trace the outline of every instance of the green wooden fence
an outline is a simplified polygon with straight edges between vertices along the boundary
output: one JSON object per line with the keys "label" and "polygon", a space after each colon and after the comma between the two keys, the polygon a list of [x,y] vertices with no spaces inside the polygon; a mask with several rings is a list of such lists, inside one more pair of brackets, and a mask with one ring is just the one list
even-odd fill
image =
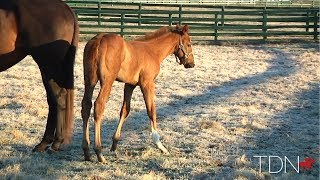
{"label": "green wooden fence", "polygon": [[[140,3],[149,3],[164,4],[162,3],[169,4],[167,3],[174,4],[202,4],[221,5],[228,6],[232,5],[243,6],[274,6],[278,7],[282,6],[287,7],[319,7],[320,1],[320,0],[102,0],[100,1],[109,2],[119,2]],[[96,0],[78,0],[81,1],[98,1]]]}
{"label": "green wooden fence", "polygon": [[243,38],[263,39],[291,37],[309,38],[318,39],[319,35],[319,9],[310,7],[309,8],[275,7],[254,7],[232,6],[199,5],[165,4],[122,3],[116,3],[100,1],[66,1],[75,11],[78,17],[80,28],[80,33],[83,38],[88,38],[100,32],[118,33],[123,36],[128,36],[141,35],[148,31],[152,31],[162,26],[180,24],[189,24],[192,36],[198,37],[198,39],[212,39],[216,40],[232,38],[232,39]]}

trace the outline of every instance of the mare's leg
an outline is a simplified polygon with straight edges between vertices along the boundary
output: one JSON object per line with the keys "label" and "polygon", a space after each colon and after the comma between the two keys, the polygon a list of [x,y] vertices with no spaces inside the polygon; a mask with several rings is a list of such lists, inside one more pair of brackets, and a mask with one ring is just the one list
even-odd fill
{"label": "mare's leg", "polygon": [[52,91],[55,98],[57,111],[56,129],[55,133],[55,137],[51,147],[52,150],[56,151],[60,150],[60,147],[64,140],[65,130],[65,126],[66,126],[65,122],[66,114],[66,109],[67,105],[66,102],[67,96],[67,92],[66,88],[61,87],[60,85],[56,83],[53,79],[50,79],[49,81],[49,85]]}
{"label": "mare's leg", "polygon": [[67,101],[67,74],[69,74],[71,70],[67,67],[68,62],[66,61],[65,57],[70,47],[69,43],[65,41],[55,41],[50,43],[38,46],[31,49],[31,54],[34,59],[38,65],[41,72],[43,83],[45,87],[47,95],[49,110],[46,129],[42,140],[34,149],[34,151],[44,151],[48,144],[52,143],[51,149],[55,151],[59,150],[61,144],[63,143],[65,134],[65,129]]}
{"label": "mare's leg", "polygon": [[[82,107],[81,112],[83,123],[83,134],[82,147],[84,154],[85,159],[86,161],[90,161],[90,156],[91,158],[89,147],[90,143],[89,130],[89,121],[90,113],[92,106],[92,97],[94,89],[95,86],[97,82],[94,82],[93,85],[85,85],[85,89],[84,96],[82,100]],[[86,81],[85,83],[87,83]]]}
{"label": "mare's leg", "polygon": [[101,88],[98,96],[94,104],[94,111],[95,131],[95,145],[94,149],[97,156],[99,162],[104,162],[106,161],[102,154],[101,149],[102,151],[101,137],[101,133],[100,135],[101,129],[101,122],[103,114],[105,108],[105,104],[110,94],[111,89],[113,81],[116,79],[114,78],[110,78],[110,80],[108,76],[108,79],[102,80],[100,80],[101,86]]}
{"label": "mare's leg", "polygon": [[113,139],[113,143],[111,149],[111,151],[115,151],[117,147],[117,144],[119,140],[121,135],[121,131],[123,124],[125,121],[130,111],[130,104],[133,91],[134,90],[136,86],[131,85],[129,84],[125,84],[124,91],[124,98],[123,103],[120,114],[120,117],[116,132],[114,134]]}
{"label": "mare's leg", "polygon": [[67,92],[65,88],[61,88],[52,78],[48,79],[48,73],[44,69],[40,68],[44,85],[46,90],[49,109],[46,128],[42,141],[32,150],[35,151],[39,151],[41,152],[45,150],[49,144],[53,143],[51,147],[54,151],[55,151],[59,150],[60,146],[63,142],[64,136],[64,131],[63,133],[64,128],[65,116],[66,102],[66,98]]}
{"label": "mare's leg", "polygon": [[162,152],[167,154],[168,152],[168,150],[164,147],[160,141],[160,139],[159,135],[157,131],[156,112],[155,101],[154,103],[155,90],[155,86],[153,81],[151,81],[141,84],[141,90],[143,94],[147,110],[148,116],[150,120],[152,135],[152,137],[153,141]]}
{"label": "mare's leg", "polygon": [[55,129],[57,121],[57,117],[56,115],[57,109],[55,105],[55,100],[53,96],[52,95],[48,81],[45,80],[45,76],[41,70],[41,73],[43,82],[46,92],[47,96],[47,100],[49,108],[46,127],[44,135],[41,142],[37,145],[35,147],[33,150],[35,153],[35,151],[42,152],[46,150],[47,146],[53,142],[54,141],[54,137]]}

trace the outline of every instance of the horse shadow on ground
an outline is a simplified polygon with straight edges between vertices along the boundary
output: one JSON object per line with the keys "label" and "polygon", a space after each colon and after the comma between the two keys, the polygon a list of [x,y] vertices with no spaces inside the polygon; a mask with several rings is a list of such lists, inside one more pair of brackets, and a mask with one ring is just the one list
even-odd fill
{"label": "horse shadow on ground", "polygon": [[[16,143],[14,144],[10,144],[10,147],[5,145],[0,145],[2,153],[6,153],[7,157],[1,159],[0,164],[1,174],[0,172],[1,179],[46,179],[50,173],[53,179],[61,177],[62,176],[58,173],[64,170],[66,166],[70,166],[68,164],[77,160],[72,156],[68,154],[71,153],[66,151],[57,153],[53,156],[52,154],[46,153],[31,152],[33,147],[20,143]],[[51,162],[57,162],[55,163],[49,163]],[[14,151],[11,150],[14,149]]]}
{"label": "horse shadow on ground", "polygon": [[[253,49],[267,51],[274,56],[268,61],[269,65],[268,69],[264,72],[226,82],[219,86],[215,86],[209,87],[205,93],[199,95],[181,96],[175,94],[170,97],[174,100],[164,106],[157,107],[158,116],[162,118],[171,117],[177,114],[186,115],[191,114],[184,110],[207,105],[217,104],[235,93],[239,91],[246,90],[247,87],[254,86],[265,83],[274,78],[287,77],[299,70],[299,66],[297,66],[295,61],[290,53],[281,50],[276,48],[269,48],[263,46],[251,46]],[[281,148],[281,144],[291,147],[295,149],[301,149],[292,155],[306,155],[314,156],[313,152],[308,152],[310,144],[315,143],[315,139],[319,138],[319,134],[316,129],[319,127],[319,122],[314,122],[316,118],[317,114],[312,114],[308,115],[310,118],[304,122],[300,122],[306,118],[303,112],[309,109],[301,108],[290,108],[285,111],[275,114],[274,117],[270,117],[271,122],[273,118],[280,117],[287,117],[279,123],[278,128],[262,130],[257,133],[252,134],[251,138],[243,141],[251,141],[251,144],[257,145],[246,149],[241,149],[243,145],[239,144],[233,145],[239,147],[241,151],[249,158],[256,154],[271,153],[266,155],[272,155],[276,148]],[[149,124],[146,113],[131,113],[127,122],[125,123],[122,131],[131,134],[138,134],[137,138],[147,138],[138,131],[145,127],[135,129],[139,123]],[[241,175],[237,168],[231,167],[220,167],[213,167],[211,172],[196,174],[192,177],[204,179],[214,177],[218,178],[235,177],[235,175]],[[193,169],[188,168],[182,171],[175,169],[165,169],[158,165],[156,161],[149,161],[144,163],[146,170],[153,171],[158,171],[170,178],[192,173]],[[316,138],[302,139],[305,143],[292,144],[282,142],[286,140],[285,134],[292,134],[291,129],[296,128],[302,129],[308,123],[314,124],[313,128],[310,126],[301,133],[310,134]],[[313,84],[311,90],[296,95],[298,105],[300,101],[310,100],[311,106],[316,106],[320,101],[311,97],[317,97],[317,87]],[[107,130],[102,136],[106,139],[104,143],[111,146],[111,138],[117,125],[117,119],[104,121],[103,128]],[[259,146],[270,139],[276,139],[268,149]],[[188,152],[192,152],[195,148],[197,144],[189,144]],[[278,150],[277,155],[282,156],[286,155],[287,151]],[[78,131],[75,136],[80,138],[82,133]],[[177,144],[177,148],[183,148],[183,146]],[[282,71],[280,67],[286,68],[286,71]],[[316,44],[313,49],[317,49]],[[192,113],[202,113],[194,111]],[[130,148],[129,146],[123,148]],[[252,165],[255,169],[257,167]],[[303,48],[309,48],[301,46]],[[90,132],[92,137],[92,132]]]}
{"label": "horse shadow on ground", "polygon": [[[294,103],[296,106],[280,112],[269,118],[271,122],[276,120],[275,124],[278,124],[277,128],[262,130],[252,134],[249,138],[234,145],[240,148],[240,152],[243,152],[248,159],[253,163],[249,167],[259,171],[257,159],[253,159],[253,156],[257,155],[266,156],[278,156],[284,159],[284,156],[291,158],[299,156],[302,157],[311,157],[316,158],[318,157],[319,137],[319,123],[318,118],[319,102],[318,95],[319,89],[317,84],[311,84],[310,82],[311,89],[306,91],[300,92],[294,96],[296,99]],[[250,77],[246,77],[225,83],[224,85],[210,88],[209,94],[213,93],[213,103],[225,98],[237,91],[242,90],[249,86],[256,86],[274,78],[282,77],[286,77],[298,71],[299,67],[295,66],[295,62],[292,58],[290,54],[277,49],[267,49],[275,56],[269,60],[270,66],[265,72]],[[221,168],[213,174],[217,178],[233,178],[236,176],[240,175],[250,179],[256,177],[249,173],[239,171],[244,166],[240,166],[237,168]],[[191,97],[185,100],[189,100],[193,98],[200,98],[200,102],[203,103],[208,102],[210,96],[204,95],[208,97]],[[319,177],[317,170],[313,170],[306,173],[314,177]],[[212,173],[200,174],[195,177],[209,178]],[[287,66],[288,71],[284,72],[279,70],[279,66]],[[276,177],[286,177],[282,170]],[[279,170],[280,163],[271,168]],[[244,148],[244,144],[251,144],[251,146]],[[218,93],[223,89],[228,89],[228,91],[223,90],[222,93]],[[288,169],[292,172],[292,167]],[[189,105],[194,105],[194,103],[190,103]],[[261,49],[256,47],[253,49]],[[302,105],[306,103],[306,107]],[[237,154],[241,156],[243,154]]]}
{"label": "horse shadow on ground", "polygon": [[[317,160],[319,156],[319,97],[319,89],[318,84],[310,83],[311,89],[300,92],[295,95],[295,99],[292,106],[285,111],[280,112],[269,118],[272,121],[276,121],[277,126],[273,128],[261,130],[254,133],[249,137],[244,139],[244,143],[251,144],[243,151],[251,163],[250,167],[257,170],[261,168],[261,172],[267,173],[280,171],[280,172],[272,174],[272,178],[278,177],[279,178],[294,177],[299,180],[303,176],[308,179],[319,179],[319,164],[317,163],[313,164],[313,169],[309,170],[303,170],[298,167],[298,163],[303,161],[307,156]],[[268,157],[271,156],[277,156],[281,158],[283,162],[274,158],[269,162]],[[253,156],[268,156],[260,160]],[[289,161],[285,162],[285,156],[294,164],[290,166]],[[296,169],[300,169],[298,174]]]}
{"label": "horse shadow on ground", "polygon": [[[320,116],[316,111],[309,112],[309,107],[319,106],[319,99],[316,98],[318,93],[318,88],[316,84],[312,84],[312,89],[307,91],[296,94],[296,103],[299,105],[300,101],[304,101],[309,106],[297,106],[275,114],[274,117],[270,117],[270,121],[274,118],[279,120],[279,117],[291,117],[282,119],[277,128],[262,130],[252,135],[250,139],[246,139],[243,141],[250,141],[253,146],[248,149],[241,150],[249,159],[254,155],[266,155],[289,156],[287,153],[292,153],[291,156],[309,156],[313,157],[319,152],[313,150],[319,146],[319,134],[317,130],[319,123],[316,119]],[[172,95],[173,101],[164,106],[157,107],[157,111],[161,118],[171,117],[177,114],[188,115],[191,113],[184,110],[207,105],[217,104],[237,92],[245,89],[250,86],[257,86],[274,78],[282,77],[286,77],[298,71],[300,67],[296,66],[291,54],[275,48],[267,48],[263,47],[253,47],[251,48],[262,50],[268,50],[268,52],[273,54],[273,58],[268,61],[270,65],[267,70],[261,73],[233,80],[225,83],[219,86],[209,87],[205,93],[194,96],[186,96]],[[82,129],[75,129],[74,141],[66,151],[52,156],[45,154],[35,153],[24,159],[19,158],[19,162],[22,166],[22,172],[29,172],[31,164],[27,162],[31,159],[36,159],[41,162],[50,161],[59,161],[51,168],[57,170],[62,170],[68,165],[70,161],[82,161],[81,145],[80,144],[82,136]],[[138,132],[142,130],[149,124],[146,113],[137,112],[131,114],[123,129],[122,133],[137,134],[137,138],[146,138],[144,132]],[[209,179],[213,177],[218,178],[231,178],[240,173],[236,167],[213,166],[212,171],[193,175],[193,178]],[[182,176],[186,174],[190,174],[193,170],[192,168],[187,168],[183,170],[171,169],[164,169],[154,161],[150,159],[143,163],[146,170],[160,172],[170,178]],[[116,128],[118,119],[104,120],[102,127],[105,130],[102,135],[103,144],[107,145],[107,148],[111,147],[111,138]],[[32,149],[32,147],[20,144],[12,145],[20,154],[26,153],[26,149]],[[0,161],[0,168],[4,168],[4,164],[16,163],[16,159],[9,157]],[[268,148],[264,146],[265,142],[271,139],[276,139]],[[296,143],[286,142],[288,135],[296,138],[291,139]],[[189,151],[192,152],[195,148],[197,144],[190,144]],[[279,66],[285,66],[288,70],[284,72],[279,70]],[[289,146],[288,150],[281,152],[281,146]],[[292,134],[301,129],[301,134],[307,137]],[[144,123],[146,126],[136,129],[138,124]],[[290,147],[295,150],[299,148],[299,151],[290,152]],[[41,174],[47,174],[48,168],[43,172],[38,172]],[[277,152],[277,154],[264,154],[262,153]],[[76,119],[76,123],[82,123],[80,119]],[[94,133],[90,130],[91,140]],[[125,146],[120,141],[118,146]],[[242,144],[235,144],[235,146],[242,147]],[[311,175],[319,176],[312,171]],[[180,145],[177,145],[178,148],[184,148]],[[255,164],[251,167],[257,168]],[[138,148],[144,148],[143,145]],[[202,113],[200,112],[191,112],[194,113]]]}
{"label": "horse shadow on ground", "polygon": [[[277,49],[267,49],[274,57],[268,61],[270,65],[267,70],[261,73],[233,80],[225,83],[217,87],[210,87],[206,93],[198,96],[184,97],[180,100],[185,102],[183,103],[179,102],[180,106],[175,106],[177,112],[182,111],[185,109],[189,109],[195,106],[202,106],[206,104],[211,105],[217,104],[225,100],[230,96],[239,91],[246,90],[247,87],[253,86],[257,86],[260,84],[268,82],[271,79],[280,77],[284,77],[288,76],[298,70],[294,67],[294,60],[292,60],[291,55],[287,53]],[[218,170],[213,170],[213,172],[203,173],[195,175],[194,177],[203,179],[209,178],[213,176],[216,178],[233,178],[236,174],[236,169],[233,167],[225,167],[217,167]],[[289,71],[283,72],[279,70],[279,66],[283,66],[283,65],[287,66],[291,68]],[[175,104],[174,100],[172,103],[168,104],[168,108]],[[254,47],[255,49],[266,50],[265,48]],[[160,111],[164,108],[160,108],[159,111]]]}

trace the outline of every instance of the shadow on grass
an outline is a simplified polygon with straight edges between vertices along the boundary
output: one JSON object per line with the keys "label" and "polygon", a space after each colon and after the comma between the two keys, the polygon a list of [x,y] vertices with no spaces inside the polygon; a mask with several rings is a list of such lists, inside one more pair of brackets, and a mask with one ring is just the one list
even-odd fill
{"label": "shadow on grass", "polygon": [[[287,77],[296,72],[299,68],[296,63],[291,54],[276,48],[269,48],[258,46],[250,46],[255,49],[267,51],[273,55],[272,59],[268,60],[269,66],[267,70],[261,73],[233,80],[216,87],[209,87],[207,91],[203,94],[195,96],[179,96],[178,94],[174,94],[170,97],[175,101],[171,101],[167,106],[157,107],[157,112],[166,118],[174,116],[178,114],[184,116],[190,115],[187,109],[200,109],[195,107],[200,107],[204,105],[213,105],[223,101],[234,94],[239,91],[245,90],[249,87],[259,86],[260,84],[265,83],[274,78]],[[143,169],[147,171],[153,171],[162,173],[169,178],[174,178],[191,175],[193,168],[178,169],[174,168],[170,169],[161,167],[157,162],[149,159],[149,160],[143,163]],[[237,168],[229,166],[225,167],[222,165],[218,167],[213,165],[211,170],[208,171],[201,174],[193,174],[192,178],[209,178],[213,177],[220,178],[232,178],[239,173]],[[299,125],[301,129],[310,121],[308,121],[297,123],[304,118],[304,114],[302,110],[299,110],[300,116],[297,116],[293,119],[286,119],[286,122],[282,122],[278,129],[272,129],[272,135],[268,138],[278,139],[278,144],[286,140],[283,130],[285,126],[294,127]],[[258,146],[255,148],[251,148],[248,150],[243,149],[241,151],[245,151],[247,157],[251,157],[254,154],[260,154],[266,150],[258,145],[263,144],[270,133],[270,132],[261,131],[256,134],[252,134],[254,143]],[[142,121],[137,119],[147,119],[146,113],[140,114],[136,113],[130,115],[128,122],[126,122],[123,131],[132,131],[132,133],[139,133],[137,129],[133,129],[137,127],[136,123],[142,123]],[[109,131],[102,136],[111,139],[117,123],[117,119],[116,121],[107,121],[103,128]],[[298,112],[290,108],[287,112],[279,112],[281,117],[291,116]],[[307,92],[297,95],[298,100],[303,100],[307,94],[310,99],[310,93],[314,95],[314,89],[311,92]],[[310,142],[306,142],[305,148],[301,143],[301,152],[305,152],[311,144],[315,142],[313,138]],[[302,133],[307,133],[311,131],[318,137],[318,133],[314,132],[316,128],[308,128]],[[193,151],[197,144],[189,144],[189,151]],[[190,114],[201,114],[201,111],[194,110]],[[282,152],[279,150],[280,155],[286,154],[288,152]],[[241,149],[243,145],[236,144],[232,146],[239,146]],[[183,148],[183,146],[177,144],[177,148]],[[111,140],[105,144],[111,145]],[[295,149],[293,144],[286,144],[291,146]],[[314,125],[318,128],[319,123]],[[275,149],[270,148],[270,152]],[[282,70],[286,68],[286,72]],[[186,153],[182,149],[181,152]],[[160,112],[167,112],[164,114]],[[270,119],[271,122],[274,119]]]}
{"label": "shadow on grass", "polygon": [[24,144],[10,144],[10,147],[5,145],[1,145],[1,151],[9,154],[8,156],[0,160],[0,179],[46,179],[49,177],[53,179],[57,179],[62,177],[62,173],[71,162],[77,161],[79,157],[75,157],[69,154],[69,151],[62,151],[58,153],[53,154],[45,153],[31,152],[33,147],[28,146]]}
{"label": "shadow on grass", "polygon": [[[253,134],[250,139],[244,139],[247,143],[249,140],[251,145],[245,151],[246,157],[252,159],[252,168],[259,170],[260,166],[258,158],[253,158],[253,156],[279,156],[284,161],[285,156],[292,161],[295,168],[298,169],[297,163],[297,158],[299,155],[299,162],[302,162],[307,156],[317,160],[319,156],[319,89],[318,84],[310,83],[311,89],[297,93],[290,108],[283,112],[280,112],[269,118],[272,123],[277,125],[274,128],[261,130]],[[282,177],[291,176],[295,178],[300,178],[307,175],[309,179],[319,179],[319,162],[316,161],[311,170],[304,170],[300,168],[300,173],[298,174],[288,163],[286,170],[291,175],[285,174],[285,169],[280,167],[284,164],[279,161],[272,161],[270,164],[271,171],[283,170],[277,174],[272,174],[272,177]],[[263,158],[261,165],[261,172],[269,172],[269,163],[267,158]]]}
{"label": "shadow on grass", "polygon": [[20,108],[24,107],[23,106],[23,104],[13,101],[13,102],[8,103],[0,106],[0,109],[7,109],[14,110]]}
{"label": "shadow on grass", "polygon": [[[312,83],[312,89],[296,95],[296,107],[290,108],[284,112],[280,112],[273,117],[270,117],[270,121],[279,120],[279,127],[268,130],[262,130],[257,133],[252,134],[253,139],[247,139],[247,141],[254,141],[255,146],[253,146],[248,149],[241,149],[244,145],[238,144],[232,145],[238,147],[250,158],[254,155],[264,155],[261,153],[275,152],[278,154],[265,154],[283,156],[290,152],[281,150],[282,145],[286,146],[290,151],[290,146],[294,151],[297,147],[301,150],[292,152],[294,157],[295,155],[304,156],[313,156],[318,154],[313,149],[319,147],[319,134],[317,130],[319,126],[317,119],[319,116],[318,112],[309,112],[309,108],[319,104],[319,99],[313,97],[317,97],[318,87]],[[185,111],[197,107],[201,107],[204,105],[213,105],[218,104],[239,91],[245,90],[249,87],[259,86],[259,84],[265,83],[274,78],[285,77],[295,73],[299,68],[290,54],[275,48],[257,47],[251,46],[255,49],[264,50],[273,54],[273,58],[268,61],[270,65],[266,71],[261,73],[233,80],[216,87],[209,87],[207,91],[203,94],[195,96],[180,96],[176,93],[170,97],[175,100],[164,106],[158,107],[157,112],[164,118],[178,115],[187,116],[191,114],[201,114],[201,111],[196,110],[191,112]],[[75,129],[74,141],[66,151],[52,155],[35,153],[26,158],[15,159],[15,157],[11,157],[1,160],[0,167],[5,168],[4,164],[20,163],[23,174],[24,175],[31,170],[35,170],[34,174],[42,174],[45,176],[52,171],[58,172],[64,170],[65,166],[69,166],[71,161],[83,161],[81,146],[82,129]],[[222,178],[232,178],[239,173],[237,167],[224,166],[223,164],[219,166],[213,165],[210,169],[205,172],[197,174],[191,174],[195,167],[179,168],[163,168],[160,163],[155,159],[150,158],[138,164],[133,164],[146,171],[153,171],[162,173],[168,178],[178,178],[182,176],[187,177],[189,174],[191,178],[199,179]],[[122,133],[126,132],[130,134],[138,134],[138,138],[143,137],[142,128],[136,128],[139,126],[149,125],[145,111],[144,113],[131,113],[129,119],[125,124]],[[112,143],[111,138],[115,130],[117,123],[117,118],[110,120],[104,120],[102,137],[103,143],[108,150]],[[54,165],[48,169],[45,164],[43,168],[32,169],[32,164],[28,161],[35,163],[44,163],[48,161],[55,161]],[[12,147],[19,149],[16,155],[28,153],[23,150],[33,148],[19,144]],[[185,154],[193,151],[196,147],[196,143],[192,144],[188,144],[188,149],[180,151]],[[287,134],[293,138],[292,141],[298,141],[297,144],[283,141],[287,140]],[[271,139],[276,139],[272,142],[273,146],[265,147],[265,142]],[[305,101],[306,105],[300,106],[300,101]],[[177,145],[178,148],[184,148],[185,145]],[[83,169],[80,168],[79,171],[87,171],[87,168]],[[91,128],[91,140],[93,139],[93,133]],[[302,134],[292,134],[298,131]],[[55,173],[54,176],[61,177]],[[316,176],[312,171],[311,175]],[[282,71],[284,67],[287,71]],[[122,148],[131,147],[129,145]],[[121,159],[118,163],[121,165]],[[29,161],[34,159],[37,161]],[[256,166],[251,167],[256,169]],[[91,127],[93,123],[91,120]],[[124,143],[131,143],[127,141]],[[18,160],[23,162],[17,162]]]}

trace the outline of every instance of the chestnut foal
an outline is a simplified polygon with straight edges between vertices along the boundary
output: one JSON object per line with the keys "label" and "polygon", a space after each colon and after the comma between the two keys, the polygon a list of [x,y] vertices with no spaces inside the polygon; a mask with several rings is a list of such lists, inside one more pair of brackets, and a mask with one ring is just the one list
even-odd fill
{"label": "chestnut foal", "polygon": [[85,90],[82,102],[82,108],[81,112],[83,121],[83,139],[82,146],[84,153],[85,160],[90,160],[90,156],[89,147],[90,143],[89,132],[89,118],[92,105],[92,95],[97,82],[100,81],[101,88],[98,96],[94,104],[95,138],[95,145],[94,149],[100,162],[106,162],[101,152],[102,147],[100,138],[101,122],[106,102],[110,94],[112,85],[115,80],[125,83],[124,90],[124,98],[118,126],[113,138],[113,143],[110,151],[115,151],[120,137],[122,126],[128,116],[130,109],[130,103],[133,91],[136,86],[140,86],[144,99],[151,126],[152,136],[153,141],[162,152],[168,153],[168,150],[164,147],[160,141],[159,135],[157,131],[156,114],[156,109],[154,101],[155,91],[155,86],[154,81],[160,70],[160,64],[169,54],[175,54],[178,62],[186,68],[194,68],[194,58],[192,53],[191,42],[188,32],[188,25],[182,26],[173,26],[163,27],[154,32],[146,34],[144,37],[128,42],[121,37],[115,34],[102,33],[97,35],[88,42],[85,47],[83,60],[84,70]]}

